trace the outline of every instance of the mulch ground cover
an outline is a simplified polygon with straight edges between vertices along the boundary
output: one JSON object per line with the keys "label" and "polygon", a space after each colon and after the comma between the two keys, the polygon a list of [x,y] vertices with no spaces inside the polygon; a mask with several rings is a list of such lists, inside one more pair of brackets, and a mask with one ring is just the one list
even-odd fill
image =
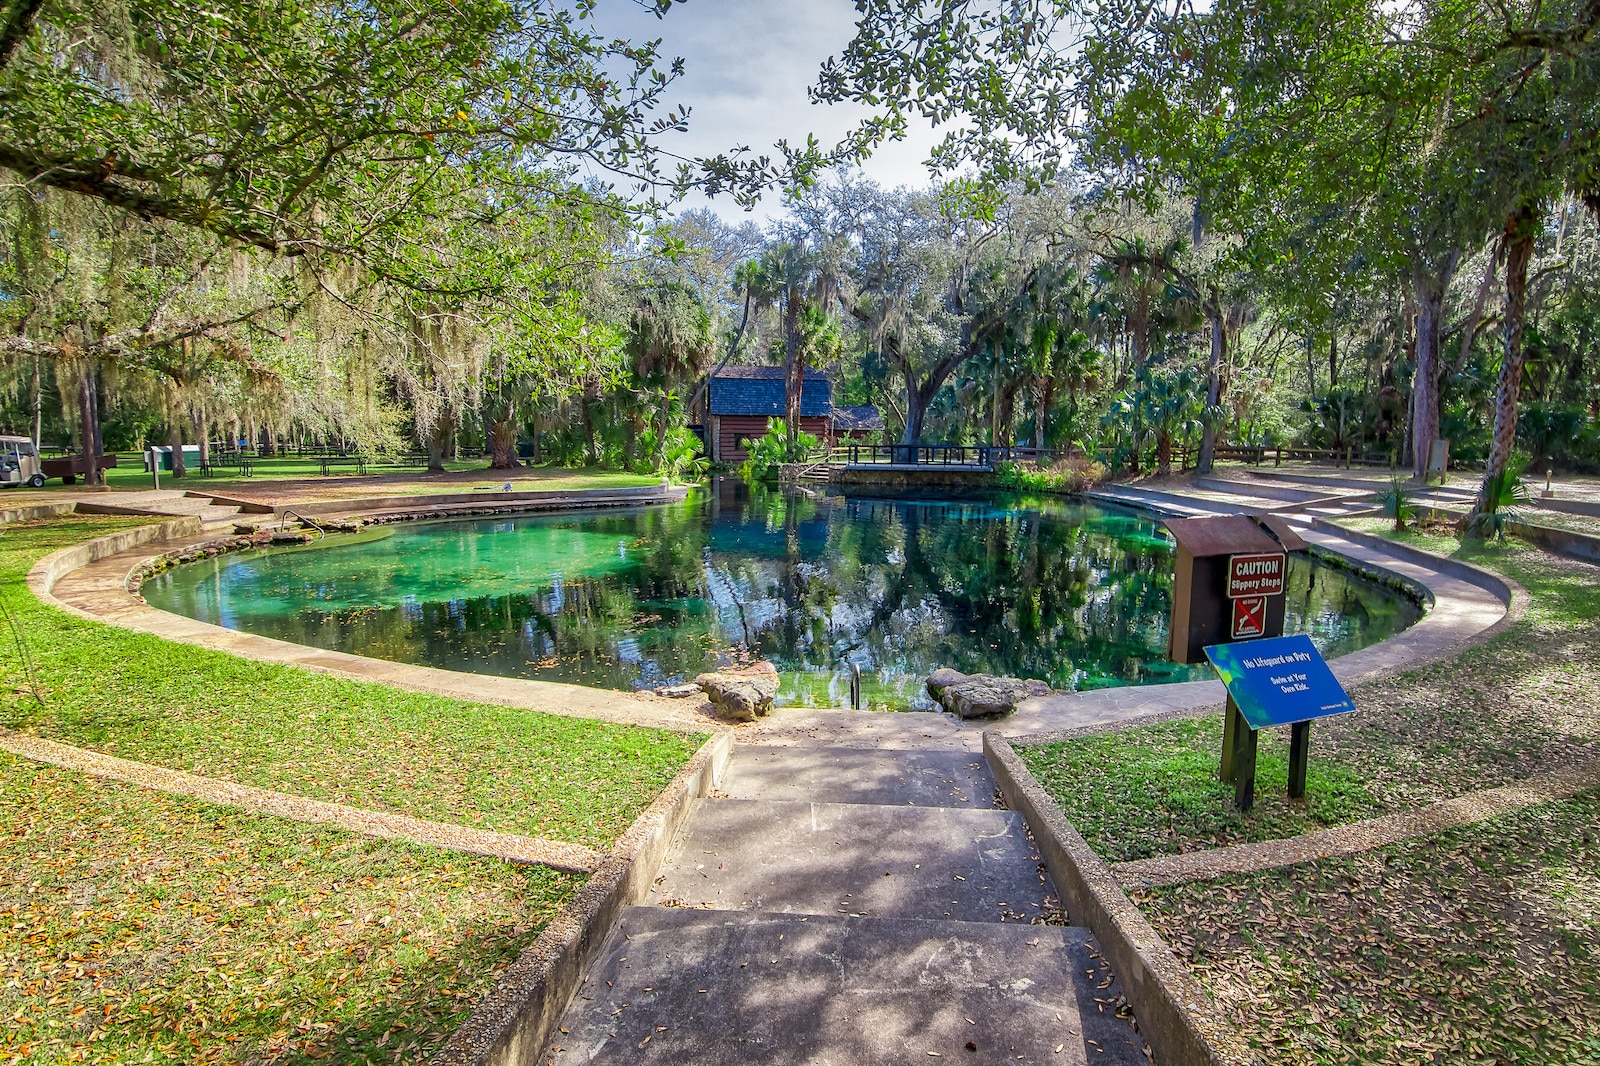
{"label": "mulch ground cover", "polygon": [[1564,802],[1532,807],[1476,825],[1346,858],[1133,894],[1137,902],[1246,1038],[1272,1064],[1484,1064],[1488,1066],[1590,1066],[1600,1062],[1600,794],[1589,793]]}
{"label": "mulch ground cover", "polygon": [[1410,542],[1502,572],[1524,585],[1533,599],[1525,617],[1493,640],[1456,658],[1354,690],[1359,711],[1315,723],[1306,803],[1292,803],[1286,798],[1287,729],[1262,731],[1255,810],[1242,816],[1231,810],[1231,787],[1218,782],[1216,772],[1222,727],[1220,714],[1019,750],[1021,757],[1096,851],[1112,862],[1278,838],[1414,807],[1541,773],[1600,760],[1600,567],[1545,553],[1515,540],[1461,545],[1450,536],[1407,534]]}
{"label": "mulch ground cover", "polygon": [[0,755],[0,1063],[378,1063],[423,1061],[469,1013],[472,1006],[582,883],[574,876],[253,815]]}

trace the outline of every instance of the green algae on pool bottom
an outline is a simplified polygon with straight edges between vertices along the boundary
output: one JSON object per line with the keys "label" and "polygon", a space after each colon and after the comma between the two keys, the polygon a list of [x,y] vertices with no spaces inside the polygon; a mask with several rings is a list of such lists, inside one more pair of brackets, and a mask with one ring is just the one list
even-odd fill
{"label": "green algae on pool bottom", "polygon": [[[682,682],[726,662],[768,657],[782,672],[780,704],[837,708],[848,703],[850,663],[862,670],[863,705],[878,709],[929,707],[921,680],[936,667],[1043,679],[1059,689],[1080,689],[1208,678],[1206,667],[1177,666],[1164,660],[1173,563],[1171,543],[1151,518],[1089,505],[1006,496],[918,498],[771,491],[726,479],[682,504],[618,511],[463,520],[388,527],[379,535],[332,536],[309,547],[246,552],[181,567],[147,581],[142,590],[152,605],[227,627],[322,648],[456,670],[563,681],[624,690]],[[1288,577],[1287,632],[1307,632],[1330,657],[1382,640],[1419,618],[1417,604],[1373,582],[1295,556]]]}

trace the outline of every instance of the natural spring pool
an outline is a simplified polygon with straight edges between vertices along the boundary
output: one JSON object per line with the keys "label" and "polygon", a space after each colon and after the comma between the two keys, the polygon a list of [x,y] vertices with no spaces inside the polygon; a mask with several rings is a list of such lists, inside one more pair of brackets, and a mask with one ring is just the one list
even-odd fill
{"label": "natural spring pool", "polygon": [[[141,592],[153,606],[225,627],[311,646],[413,664],[627,690],[679,683],[723,663],[769,658],[781,669],[780,705],[847,706],[849,663],[862,670],[864,703],[876,709],[929,708],[922,681],[936,667],[1040,679],[1065,690],[1212,677],[1208,666],[1177,666],[1164,660],[1173,565],[1172,543],[1151,518],[1083,503],[993,495],[945,498],[779,491],[721,478],[683,503],[633,509],[397,524],[297,547],[240,552],[180,567],[145,581]],[[1397,592],[1335,567],[1290,556],[1286,633],[1306,632],[1329,657],[1383,640],[1418,620],[1421,608]]]}

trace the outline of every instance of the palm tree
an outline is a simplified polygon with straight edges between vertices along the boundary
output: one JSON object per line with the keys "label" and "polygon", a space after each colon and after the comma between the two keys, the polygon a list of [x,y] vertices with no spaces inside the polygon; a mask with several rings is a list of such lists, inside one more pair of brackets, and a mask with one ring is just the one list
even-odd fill
{"label": "palm tree", "polygon": [[775,308],[780,317],[785,373],[785,429],[792,450],[800,427],[800,413],[805,370],[834,349],[825,344],[817,348],[827,334],[818,315],[829,319],[828,307],[839,297],[839,274],[835,263],[836,249],[815,248],[796,240],[785,240],[770,247],[750,274],[747,289],[758,309]]}
{"label": "palm tree", "polygon": [[716,348],[712,314],[693,289],[678,280],[658,283],[641,291],[629,323],[625,347],[641,397],[658,399],[654,463],[658,469],[663,462],[672,407],[678,396],[676,387],[703,374]]}
{"label": "palm tree", "polygon": [[1157,458],[1157,476],[1170,476],[1173,446],[1176,441],[1193,433],[1201,427],[1201,417],[1205,410],[1205,379],[1191,367],[1178,371],[1159,369],[1148,372],[1136,383],[1134,402],[1140,414],[1148,440],[1155,445]]}

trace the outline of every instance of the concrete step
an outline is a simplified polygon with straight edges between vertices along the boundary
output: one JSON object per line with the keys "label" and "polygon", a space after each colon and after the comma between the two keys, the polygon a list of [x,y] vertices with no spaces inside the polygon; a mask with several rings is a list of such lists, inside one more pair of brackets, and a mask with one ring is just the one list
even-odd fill
{"label": "concrete step", "polygon": [[566,1012],[540,1063],[693,1066],[920,1064],[936,1061],[989,1064],[1146,1064],[1142,1041],[1129,1023],[1115,1015],[1119,986],[1084,928],[824,917],[633,908],[625,911]]}
{"label": "concrete step", "polygon": [[986,922],[1030,922],[1046,914],[1046,897],[1056,897],[1020,815],[1010,811],[735,799],[698,800],[648,896],[652,903],[710,909]]}
{"label": "concrete step", "polygon": [[1196,487],[1209,491],[1223,492],[1244,497],[1275,500],[1281,503],[1302,503],[1314,500],[1327,494],[1314,489],[1272,484],[1268,482],[1242,477],[1237,479],[1225,477],[1198,477],[1193,480]]}
{"label": "concrete step", "polygon": [[796,746],[786,747],[737,746],[720,789],[732,799],[995,809],[997,803],[996,783],[982,754],[942,750],[901,750],[827,746]]}

